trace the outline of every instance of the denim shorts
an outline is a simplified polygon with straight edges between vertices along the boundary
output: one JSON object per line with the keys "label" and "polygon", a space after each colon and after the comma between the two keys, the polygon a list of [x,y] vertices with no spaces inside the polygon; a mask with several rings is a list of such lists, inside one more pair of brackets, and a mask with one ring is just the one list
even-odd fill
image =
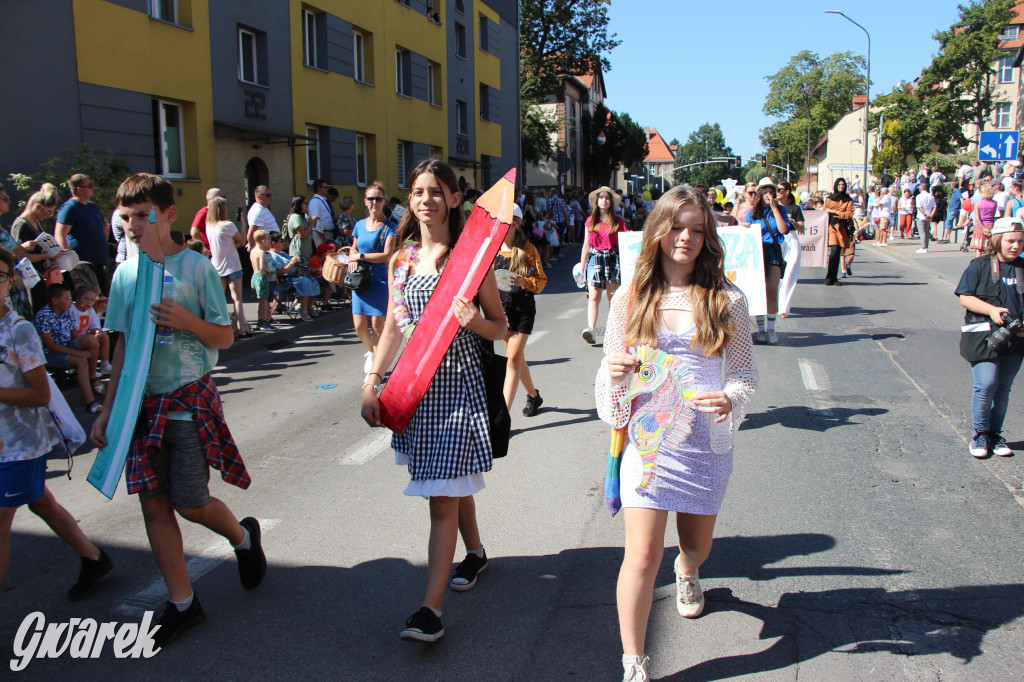
{"label": "denim shorts", "polygon": [[243,272],[244,271],[240,270],[223,277],[227,282],[230,282],[241,279],[243,276]]}
{"label": "denim shorts", "polygon": [[[65,354],[55,353],[51,353],[44,348],[45,363],[47,367],[65,369],[69,369],[69,356]],[[73,338],[66,344],[62,344],[66,347],[78,350],[80,337]]]}

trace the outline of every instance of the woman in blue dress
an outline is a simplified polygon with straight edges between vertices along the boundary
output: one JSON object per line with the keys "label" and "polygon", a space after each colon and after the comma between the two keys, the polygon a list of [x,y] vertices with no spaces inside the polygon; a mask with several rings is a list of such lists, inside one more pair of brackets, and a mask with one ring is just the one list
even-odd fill
{"label": "woman in blue dress", "polygon": [[368,351],[364,355],[364,372],[369,372],[373,364],[374,354],[384,324],[388,303],[387,265],[395,249],[397,223],[387,220],[384,214],[386,196],[383,185],[378,181],[374,181],[365,189],[364,200],[367,210],[367,217],[357,222],[353,231],[354,246],[350,252],[349,267],[352,271],[361,264],[369,265],[371,269],[368,286],[361,291],[352,291],[353,321],[356,333]]}

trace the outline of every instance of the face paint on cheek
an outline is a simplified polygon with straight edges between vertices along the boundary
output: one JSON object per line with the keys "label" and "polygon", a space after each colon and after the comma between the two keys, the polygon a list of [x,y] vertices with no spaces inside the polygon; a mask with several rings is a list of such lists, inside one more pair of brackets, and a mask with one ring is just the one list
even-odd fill
{"label": "face paint on cheek", "polygon": [[151,208],[151,210],[148,217],[148,222],[151,224],[156,224],[157,220],[156,219],[156,213],[155,208]]}

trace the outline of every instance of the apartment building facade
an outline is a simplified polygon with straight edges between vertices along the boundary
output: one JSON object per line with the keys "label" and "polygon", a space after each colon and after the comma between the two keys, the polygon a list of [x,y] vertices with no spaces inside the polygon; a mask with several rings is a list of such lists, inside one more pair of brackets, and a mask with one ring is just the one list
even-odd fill
{"label": "apartment building facade", "polygon": [[[160,172],[174,181],[184,210],[201,207],[207,187],[222,187],[232,209],[247,207],[257,184],[269,184],[275,192],[274,214],[284,217],[290,193],[309,195],[312,181],[320,176],[354,199],[369,182],[380,179],[389,194],[404,198],[409,169],[430,155],[450,162],[465,185],[484,187],[513,167],[519,167],[518,0],[228,0],[36,0],[20,5],[0,27],[0,42],[10,54],[26,55],[25,67],[9,72],[11,91],[21,104],[0,111],[0,121],[12,140],[0,150],[0,173],[32,172],[40,163],[82,143],[125,159],[134,171]],[[40,49],[37,37],[48,35],[47,49]]]}

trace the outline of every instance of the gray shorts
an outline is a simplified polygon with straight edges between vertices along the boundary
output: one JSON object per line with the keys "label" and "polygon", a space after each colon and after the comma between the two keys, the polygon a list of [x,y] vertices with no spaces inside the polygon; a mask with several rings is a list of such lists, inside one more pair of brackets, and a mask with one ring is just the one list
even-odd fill
{"label": "gray shorts", "polygon": [[199,436],[197,423],[193,420],[186,421],[167,419],[160,451],[150,457],[150,465],[158,482],[158,487],[138,493],[140,500],[144,501],[168,492],[172,507],[188,509],[200,508],[208,504],[211,499],[208,488],[210,476],[210,468]]}

